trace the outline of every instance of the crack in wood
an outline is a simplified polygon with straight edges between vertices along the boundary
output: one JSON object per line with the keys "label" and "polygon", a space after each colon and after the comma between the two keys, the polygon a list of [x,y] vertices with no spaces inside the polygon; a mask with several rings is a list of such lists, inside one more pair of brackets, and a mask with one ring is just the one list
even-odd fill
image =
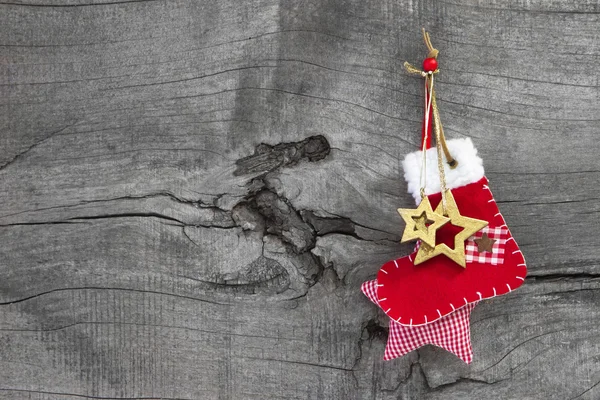
{"label": "crack in wood", "polygon": [[34,390],[14,388],[4,388],[0,387],[0,391],[7,392],[21,392],[25,393],[46,395],[65,396],[88,399],[101,400],[193,400],[188,398],[172,397],[167,397],[163,396],[157,397],[116,397],[112,396],[108,397],[98,396],[93,396],[73,393],[61,392],[44,391],[40,390]]}
{"label": "crack in wood", "polygon": [[67,8],[82,7],[103,6],[118,5],[122,4],[137,3],[147,3],[154,2],[162,0],[122,0],[120,1],[112,1],[89,3],[65,4],[54,4],[34,3],[12,2],[0,2],[0,5],[18,6],[40,8]]}
{"label": "crack in wood", "polygon": [[224,335],[245,338],[272,339],[277,340],[302,341],[304,340],[292,337],[279,336],[259,335],[246,334],[223,331],[216,331],[185,326],[156,324],[148,323],[140,323],[117,321],[103,322],[105,321],[80,321],[54,328],[38,329],[21,329],[1,328],[0,332],[54,332],[80,326],[90,325],[99,326],[125,326],[148,327],[152,327],[179,330],[212,334],[217,335]]}
{"label": "crack in wood", "polygon": [[59,292],[77,291],[100,290],[120,291],[131,292],[146,293],[185,299],[192,300],[217,305],[228,306],[228,303],[223,303],[196,297],[164,292],[148,290],[129,288],[103,287],[97,286],[88,286],[84,287],[74,287],[58,288],[34,294],[29,296],[14,300],[2,302],[0,302],[0,306],[7,306],[31,300],[54,293]]}
{"label": "crack in wood", "polygon": [[76,121],[71,123],[56,131],[52,132],[48,134],[43,138],[34,143],[24,150],[14,156],[9,160],[0,166],[0,171],[4,169],[13,164],[22,158],[32,150],[48,140],[64,131],[69,128],[77,124],[80,121]]}
{"label": "crack in wood", "polygon": [[548,281],[565,280],[576,280],[595,279],[600,278],[600,274],[592,273],[560,273],[548,274],[528,273],[528,274],[525,280],[528,281],[532,281],[528,283],[531,283]]}

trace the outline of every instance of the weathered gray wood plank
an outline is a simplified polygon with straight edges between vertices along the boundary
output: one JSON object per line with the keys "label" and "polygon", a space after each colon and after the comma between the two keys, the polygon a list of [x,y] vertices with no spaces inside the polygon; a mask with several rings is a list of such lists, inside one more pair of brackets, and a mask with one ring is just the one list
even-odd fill
{"label": "weathered gray wood plank", "polygon": [[[481,399],[597,399],[600,395],[600,341],[598,337],[600,150],[598,141],[600,10],[596,2],[500,2],[380,1],[171,1],[8,0],[0,3],[0,399],[153,398],[182,399]],[[421,81],[403,73],[402,61],[420,62],[424,54],[419,29],[427,26],[441,55],[437,90],[445,129],[450,137],[472,137],[482,157],[497,201],[527,259],[531,276],[518,292],[480,304],[472,314],[475,360],[469,367],[448,353],[428,346],[392,362],[382,362],[387,320],[359,291],[360,283],[373,277],[383,261],[409,252],[409,246],[397,244],[402,227],[395,208],[412,203],[403,181],[400,160],[417,146],[420,129]]]}

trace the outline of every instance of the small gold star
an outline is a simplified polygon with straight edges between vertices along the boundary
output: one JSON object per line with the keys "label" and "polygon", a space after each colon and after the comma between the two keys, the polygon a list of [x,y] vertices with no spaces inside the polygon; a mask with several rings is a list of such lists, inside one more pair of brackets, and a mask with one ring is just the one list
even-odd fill
{"label": "small gold star", "polygon": [[[414,265],[417,265],[438,255],[443,254],[464,268],[466,267],[465,252],[465,241],[474,234],[488,225],[487,221],[462,216],[459,211],[451,191],[447,189],[446,194],[446,211],[452,225],[463,228],[463,230],[456,234],[454,240],[454,249],[450,249],[446,244],[442,243],[435,245],[431,245],[428,243],[422,243],[415,258]],[[441,201],[435,211],[438,214],[443,214],[443,206]]]}
{"label": "small gold star", "polygon": [[482,237],[478,239],[474,239],[474,241],[477,245],[478,248],[478,252],[481,253],[485,251],[492,252],[493,246],[496,241],[497,240],[489,238],[488,233],[483,233]]}
{"label": "small gold star", "polygon": [[433,221],[428,220],[425,212],[424,212],[418,217],[412,217],[415,222],[415,226],[414,229],[417,230],[422,231],[426,231],[427,229],[427,223],[431,224]]}
{"label": "small gold star", "polygon": [[407,241],[419,239],[428,244],[435,247],[435,236],[437,230],[450,221],[450,218],[444,216],[438,213],[433,212],[431,205],[428,198],[425,196],[419,205],[416,209],[397,209],[398,212],[405,222],[406,226],[401,241],[403,243]]}

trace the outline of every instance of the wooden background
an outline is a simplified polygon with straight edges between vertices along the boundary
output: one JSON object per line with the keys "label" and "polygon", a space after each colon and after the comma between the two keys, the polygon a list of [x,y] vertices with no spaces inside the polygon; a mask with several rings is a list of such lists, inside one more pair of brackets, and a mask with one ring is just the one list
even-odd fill
{"label": "wooden background", "polygon": [[[600,4],[592,0],[437,1],[431,0],[203,0],[2,0],[0,12],[0,399],[600,399],[600,205],[599,116]],[[529,264],[529,276],[520,290],[477,306],[471,319],[475,361],[468,367],[451,354],[430,345],[396,361],[382,362],[387,319],[359,292],[360,283],[374,277],[382,262],[408,253],[411,245],[398,245],[403,224],[394,209],[412,204],[399,166],[404,155],[418,147],[422,99],[422,80],[403,73],[404,60],[419,64],[426,53],[419,33],[422,25],[431,31],[433,44],[441,50],[438,97],[448,137],[471,137],[479,150],[498,203]]]}

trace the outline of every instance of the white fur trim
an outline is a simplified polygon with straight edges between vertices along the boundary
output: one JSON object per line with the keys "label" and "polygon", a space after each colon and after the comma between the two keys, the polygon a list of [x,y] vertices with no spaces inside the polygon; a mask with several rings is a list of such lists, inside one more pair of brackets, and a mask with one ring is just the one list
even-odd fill
{"label": "white fur trim", "polygon": [[[443,156],[446,185],[448,189],[454,189],[480,180],[484,175],[484,170],[481,158],[477,157],[477,152],[470,138],[464,138],[460,139],[454,139],[446,141],[450,153],[458,163],[457,168],[451,169],[447,163],[445,156]],[[417,204],[421,201],[420,190],[420,172],[422,164],[422,151],[417,151],[407,155],[403,162],[404,176],[407,183],[409,193],[414,197]],[[430,195],[441,191],[437,160],[437,150],[434,146],[433,148],[426,150],[426,181],[425,194]]]}

